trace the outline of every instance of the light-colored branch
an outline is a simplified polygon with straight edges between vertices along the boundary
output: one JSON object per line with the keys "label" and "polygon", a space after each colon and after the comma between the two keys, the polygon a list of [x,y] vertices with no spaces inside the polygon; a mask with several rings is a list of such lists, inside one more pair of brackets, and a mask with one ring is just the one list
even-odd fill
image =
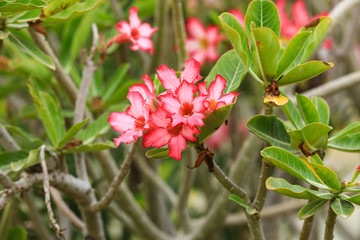
{"label": "light-colored branch", "polygon": [[188,54],[186,48],[186,38],[185,25],[184,21],[183,12],[182,1],[180,0],[172,0],[173,14],[173,19],[175,31],[175,37],[176,43],[178,50],[178,70],[180,70],[184,67],[184,63],[188,58]]}
{"label": "light-colored branch", "polygon": [[13,181],[6,175],[5,175],[1,169],[0,170],[0,183],[3,187],[7,189],[11,189],[15,187],[15,185]]}
{"label": "light-colored branch", "polygon": [[105,195],[101,198],[101,200],[94,204],[89,207],[90,212],[91,211],[99,211],[107,206],[115,196],[120,185],[124,179],[129,169],[135,153],[140,141],[135,141],[137,142],[134,142],[129,152],[128,153],[126,158],[122,164],[118,173],[111,183],[111,184],[108,190]]}
{"label": "light-colored branch", "polygon": [[49,182],[48,171],[45,158],[45,150],[46,146],[42,145],[40,148],[40,160],[43,173],[43,186],[45,198],[45,202],[49,218],[50,218],[50,226],[55,229],[57,237],[60,239],[64,239],[64,234],[63,236],[62,230],[54,216],[51,205],[50,192],[50,186]]}
{"label": "light-colored branch", "polygon": [[6,151],[13,151],[20,150],[20,148],[19,146],[14,140],[8,132],[4,126],[0,125],[0,143]]}
{"label": "light-colored branch", "polygon": [[51,47],[47,41],[46,42],[45,36],[37,32],[31,28],[29,28],[29,31],[32,38],[36,46],[40,48],[44,53],[51,57],[51,58],[54,62],[55,66],[55,70],[53,70],[54,75],[57,80],[72,104],[74,105],[78,94],[78,91],[76,86],[70,77],[65,71],[61,65],[60,61],[59,60]]}
{"label": "light-colored branch", "polygon": [[360,4],[360,0],[344,0],[339,2],[329,14],[329,17],[333,19],[333,23],[330,26],[328,30],[328,33],[331,33],[333,30],[338,28],[342,23],[344,18],[348,16],[349,16],[349,12],[355,8],[356,6]]}

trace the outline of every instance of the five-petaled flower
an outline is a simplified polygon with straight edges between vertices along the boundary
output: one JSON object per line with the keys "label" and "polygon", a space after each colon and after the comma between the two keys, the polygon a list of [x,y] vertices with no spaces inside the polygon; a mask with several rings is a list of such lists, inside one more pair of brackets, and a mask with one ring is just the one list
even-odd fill
{"label": "five-petaled flower", "polygon": [[187,19],[186,24],[186,29],[188,33],[188,36],[186,40],[186,47],[190,57],[195,59],[202,64],[206,61],[212,62],[217,60],[219,58],[219,54],[217,52],[217,47],[219,43],[223,38],[219,31],[219,27],[214,25],[210,25],[205,28],[199,19],[192,17]]}
{"label": "five-petaled flower", "polygon": [[129,23],[126,21],[121,21],[117,23],[116,28],[120,33],[120,34],[111,39],[108,43],[108,47],[115,43],[120,43],[131,42],[133,45],[129,48],[134,51],[140,50],[145,51],[149,51],[152,55],[154,50],[153,45],[151,38],[152,34],[158,30],[158,28],[153,28],[147,23],[142,23],[138,16],[138,7],[131,7],[129,11]]}

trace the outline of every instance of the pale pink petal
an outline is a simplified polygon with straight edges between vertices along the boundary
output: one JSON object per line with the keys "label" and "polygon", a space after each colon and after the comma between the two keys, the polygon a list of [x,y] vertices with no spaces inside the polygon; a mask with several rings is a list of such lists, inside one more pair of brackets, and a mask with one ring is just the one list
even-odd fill
{"label": "pale pink petal", "polygon": [[153,43],[151,39],[145,38],[141,38],[137,40],[137,44],[138,44],[141,50],[146,51],[150,51],[151,55],[153,52]]}
{"label": "pale pink petal", "polygon": [[132,35],[131,34],[131,29],[129,24],[125,21],[120,21],[122,22],[118,22],[116,26],[116,28],[119,32],[127,35],[128,36]]}
{"label": "pale pink petal", "polygon": [[308,23],[309,19],[308,13],[306,8],[305,5],[304,1],[300,0],[295,2],[292,7],[292,12],[295,25],[299,28],[300,28]]}
{"label": "pale pink petal", "polygon": [[190,103],[193,101],[194,97],[194,95],[197,91],[197,89],[195,85],[186,81],[185,81],[183,82],[182,82],[177,90],[176,89],[176,94],[181,104],[182,103]]}
{"label": "pale pink petal", "polygon": [[126,112],[112,112],[109,116],[108,121],[112,128],[117,131],[119,132],[123,132],[134,128],[134,123],[135,119]]}
{"label": "pale pink petal", "polygon": [[201,42],[197,39],[193,39],[187,38],[186,41],[186,48],[189,53],[191,52],[195,52],[199,50],[201,48],[200,43]]}
{"label": "pale pink petal", "polygon": [[123,142],[127,144],[131,143],[139,137],[138,135],[140,134],[141,137],[142,133],[141,131],[127,130],[129,131],[123,132],[125,133],[121,135],[117,138],[115,138],[113,139],[116,146],[118,146]]}
{"label": "pale pink petal", "polygon": [[200,82],[202,83],[198,83],[197,85],[200,91],[200,94],[204,95],[208,95],[207,84],[207,82]]}
{"label": "pale pink petal", "polygon": [[200,65],[205,63],[207,55],[206,56],[206,51],[204,50],[199,49],[199,50],[192,53],[190,53],[190,57],[194,59],[200,63]]}
{"label": "pale pink petal", "polygon": [[224,106],[229,105],[225,103],[226,102],[220,101],[215,105],[217,106],[213,109],[215,110]]}
{"label": "pale pink petal", "polygon": [[188,140],[190,141],[194,141],[198,140],[194,137],[194,134],[196,134],[200,133],[200,130],[199,129],[195,127],[196,128],[191,128],[187,125],[183,125],[182,130],[181,132],[184,137]]}
{"label": "pale pink petal", "polygon": [[149,109],[145,109],[144,104],[145,106],[145,101],[142,96],[139,92],[129,92],[127,96],[131,104],[131,105],[128,110],[129,114],[133,115],[135,118],[144,117],[146,118],[144,119],[148,119],[149,111]]}
{"label": "pale pink petal", "polygon": [[150,91],[146,85],[142,83],[138,83],[138,84],[133,85],[129,88],[129,92],[136,92],[140,93],[143,99],[148,100],[146,99],[150,99],[154,96]]}
{"label": "pale pink petal", "polygon": [[237,93],[231,92],[227,94],[218,99],[218,101],[221,101],[226,103],[226,105],[234,103],[233,102],[235,97],[239,95],[239,93]]}
{"label": "pale pink petal", "polygon": [[136,42],[134,45],[130,46],[130,49],[134,51],[138,51],[140,48],[140,47]]}
{"label": "pale pink petal", "polygon": [[209,25],[206,30],[206,39],[212,44],[216,44],[220,41],[221,41],[223,37],[220,33],[219,30],[219,26]]}
{"label": "pale pink petal", "polygon": [[159,96],[159,100],[164,103],[163,104],[162,106],[164,110],[171,114],[173,114],[178,113],[181,105],[177,98],[176,98],[170,93],[169,93]]}
{"label": "pale pink petal", "polygon": [[150,125],[152,125],[152,127],[161,127],[166,128],[171,122],[172,121],[168,118],[167,117],[167,112],[161,108],[158,108],[156,111],[151,114],[150,119]]}
{"label": "pale pink petal", "polygon": [[195,113],[189,117],[187,123],[191,128],[196,127],[202,127],[204,124],[203,120],[205,117],[206,116],[202,113]]}
{"label": "pale pink petal", "polygon": [[197,38],[203,38],[205,35],[205,29],[202,23],[201,23],[199,19],[195,18],[191,17],[193,18],[188,18],[186,21],[186,29],[190,37]]}
{"label": "pale pink petal", "polygon": [[209,89],[209,98],[211,99],[218,100],[221,96],[222,95],[224,90],[226,86],[226,79],[219,75],[217,75],[214,81],[210,84]]}
{"label": "pale pink petal", "polygon": [[150,77],[148,76],[150,75],[144,74],[146,75],[142,76],[142,78],[145,83],[145,84],[149,90],[152,94],[156,94],[155,93],[154,85]]}
{"label": "pale pink petal", "polygon": [[170,133],[164,128],[157,128],[152,130],[143,136],[143,145],[144,147],[148,147],[152,146],[157,148],[162,147],[167,144],[168,144],[171,137]]}
{"label": "pale pink petal", "polygon": [[171,116],[171,120],[172,118],[171,125],[173,127],[174,127],[179,124],[185,124],[187,123],[187,119],[182,116],[178,114],[174,114],[172,115]]}
{"label": "pale pink petal", "polygon": [[200,63],[194,59],[193,58],[185,62],[185,67],[180,76],[181,80],[185,80],[190,83],[195,83],[200,80],[201,80],[202,77],[200,75]]}
{"label": "pale pink petal", "polygon": [[208,138],[205,143],[206,143],[206,145],[210,147],[210,149],[214,151],[218,150],[220,146],[224,143],[229,136],[229,127],[224,124],[222,124],[219,129]]}
{"label": "pale pink petal", "polygon": [[206,53],[206,60],[210,61],[208,62],[213,62],[217,60],[220,56],[217,52],[216,47],[217,46],[211,46],[211,45],[207,48]]}
{"label": "pale pink petal", "polygon": [[141,24],[138,28],[139,33],[141,37],[150,38],[154,32],[155,32],[159,29],[157,28],[151,28],[150,24],[146,23],[142,23],[144,24]]}
{"label": "pale pink petal", "polygon": [[204,103],[206,101],[207,97],[207,95],[200,95],[196,96],[192,103],[194,108],[194,111],[197,112],[201,112],[205,110]]}
{"label": "pale pink petal", "polygon": [[166,65],[162,65],[156,70],[160,81],[164,87],[164,88],[168,90],[175,91],[178,86],[180,85],[180,81],[177,77],[176,73],[173,69],[169,69]]}
{"label": "pale pink petal", "polygon": [[172,137],[170,140],[169,145],[168,143],[169,149],[169,156],[175,159],[176,160],[180,160],[181,158],[181,151],[185,149],[187,144],[186,140],[185,139],[182,135],[177,135],[179,136]]}
{"label": "pale pink petal", "polygon": [[129,17],[129,21],[131,29],[132,28],[138,28],[141,23],[141,21],[138,17],[138,8],[136,7],[131,7],[129,11],[130,12]]}

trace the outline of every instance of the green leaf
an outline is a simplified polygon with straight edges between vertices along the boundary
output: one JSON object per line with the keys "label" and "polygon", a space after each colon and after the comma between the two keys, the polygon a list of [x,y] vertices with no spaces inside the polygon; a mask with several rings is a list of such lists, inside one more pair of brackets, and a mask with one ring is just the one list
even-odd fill
{"label": "green leaf", "polygon": [[79,122],[74,125],[68,130],[63,138],[59,141],[57,145],[59,149],[60,148],[63,147],[66,143],[74,137],[83,127],[90,119],[91,118],[88,118],[84,120],[80,122]]}
{"label": "green leaf", "polygon": [[239,22],[234,16],[229,13],[222,13],[219,17],[220,22],[222,26],[229,38],[234,48],[237,52],[239,55],[241,60],[246,67],[249,68],[250,62],[250,52],[247,38],[245,32],[243,28]]}
{"label": "green leaf", "polygon": [[268,147],[261,151],[261,155],[269,162],[278,168],[288,173],[297,178],[307,182],[312,185],[320,188],[327,189],[330,189],[326,186],[324,184],[316,174],[315,170],[311,166],[305,159],[304,161],[290,152],[286,150],[282,149],[278,147]]}
{"label": "green leaf", "polygon": [[279,64],[277,71],[277,78],[286,73],[286,72],[294,67],[293,64],[298,65],[296,61],[304,47],[307,46],[306,41],[308,38],[310,34],[310,32],[303,32],[296,34],[290,41],[286,47],[280,59]]}
{"label": "green leaf", "polygon": [[249,120],[246,125],[249,130],[256,135],[261,138],[265,140],[273,146],[277,146],[290,151],[294,150],[290,147],[290,137],[283,124],[276,116],[272,116],[256,115]]}
{"label": "green leaf", "polygon": [[329,142],[330,142],[337,139],[349,134],[351,134],[360,133],[360,122],[358,121],[350,124],[340,131],[335,134],[331,137],[330,136]]}
{"label": "green leaf", "polygon": [[27,233],[25,228],[21,226],[12,226],[8,231],[6,235],[6,240],[26,240],[27,238]]}
{"label": "green leaf", "polygon": [[126,74],[130,67],[130,65],[128,64],[122,64],[111,77],[107,83],[107,84],[103,93],[102,98],[105,101],[107,101],[114,93],[119,87],[122,82],[123,81]]}
{"label": "green leaf", "polygon": [[250,3],[247,10],[245,18],[245,28],[247,36],[251,36],[251,28],[250,26],[253,21],[256,28],[263,27],[267,27],[271,29],[279,39],[280,35],[280,20],[277,8],[273,2],[265,0],[255,0]]}
{"label": "green leaf", "polygon": [[336,138],[336,139],[329,142],[328,147],[343,151],[351,152],[355,152],[360,151],[360,133],[353,133],[355,134],[350,134],[340,137]]}
{"label": "green leaf", "polygon": [[50,2],[47,7],[43,8],[41,15],[42,19],[43,18],[49,17],[58,13],[65,10],[66,9],[78,2],[80,0],[54,0]]}
{"label": "green leaf", "polygon": [[310,202],[299,210],[298,214],[298,218],[301,220],[308,218],[312,216],[317,212],[324,206],[327,201],[328,200],[315,200]]}
{"label": "green leaf", "polygon": [[29,152],[24,150],[21,150],[19,151],[0,153],[0,169],[4,172],[2,173],[7,174],[12,171],[11,167],[11,163],[16,162],[24,162],[26,161],[29,154]]}
{"label": "green leaf", "polygon": [[4,0],[0,1],[0,12],[19,12],[26,11],[34,9],[46,7],[47,5],[47,3],[45,1],[41,0],[20,0],[22,1],[16,0],[18,1],[10,0]]}
{"label": "green leaf", "polygon": [[65,153],[86,152],[100,151],[105,150],[111,148],[115,148],[113,141],[105,141],[104,143],[100,143],[86,144],[81,145],[73,148],[65,149],[62,151]]}
{"label": "green leaf", "polygon": [[27,158],[16,161],[11,162],[10,166],[12,171],[16,171],[17,172],[24,169],[25,168],[32,166],[40,162],[39,154],[40,148],[36,148],[38,149],[31,150],[28,155]]}
{"label": "green leaf", "polygon": [[334,171],[327,167],[322,164],[312,163],[310,163],[313,168],[322,181],[330,188],[336,191],[339,191],[340,189],[340,185],[339,180],[337,175]]}
{"label": "green leaf", "polygon": [[334,65],[333,63],[329,63],[322,61],[313,60],[303,64],[298,65],[288,72],[279,80],[278,85],[278,86],[282,86],[300,82],[310,79],[320,74],[333,67]]}
{"label": "green leaf", "polygon": [[39,49],[32,43],[31,43],[24,39],[12,33],[9,36],[10,41],[16,45],[19,49],[27,54],[42,64],[48,67],[53,70],[55,70],[55,65],[51,57],[48,56]]}
{"label": "green leaf", "polygon": [[241,206],[244,207],[247,213],[247,214],[252,215],[257,213],[259,212],[255,209],[251,208],[252,207],[248,205],[242,198],[235,194],[231,194],[229,197],[229,199],[235,202]]}
{"label": "green leaf", "polygon": [[0,30],[0,40],[3,40],[7,38],[10,33],[7,31]]}
{"label": "green leaf", "polygon": [[300,129],[304,127],[304,124],[299,111],[295,105],[290,99],[288,102],[288,103],[282,106],[281,107],[283,111],[291,122],[295,128]]}
{"label": "green leaf", "polygon": [[337,198],[331,203],[331,207],[332,209],[335,213],[337,215],[344,219],[345,219],[351,216],[354,210],[354,205],[350,202],[346,200],[343,200],[339,198]]}
{"label": "green leaf", "polygon": [[330,132],[332,128],[332,127],[325,125],[324,124],[315,122],[316,123],[311,123],[307,125],[301,130],[307,147],[313,150],[317,150],[321,148],[326,148],[328,144],[328,132]]}
{"label": "green leaf", "polygon": [[295,198],[304,199],[313,199],[330,200],[333,196],[332,194],[328,193],[321,192],[316,190],[312,190],[301,186],[299,185],[295,185],[291,184],[284,179],[280,178],[269,177],[266,181],[266,187],[267,189],[278,193],[287,196]]}
{"label": "green leaf", "polygon": [[301,59],[300,63],[304,63],[312,54],[314,52],[324,36],[328,28],[332,22],[333,21],[331,18],[327,17],[321,17],[317,20],[315,19],[312,23],[307,25],[302,28],[301,28],[299,32],[306,32],[310,31],[312,35],[308,38],[307,43],[308,43],[306,48],[305,49]]}
{"label": "green leaf", "polygon": [[220,75],[227,80],[226,85],[224,92],[226,94],[236,90],[239,87],[247,72],[247,68],[242,62],[239,56],[236,51],[237,50],[232,49],[223,54],[218,60],[208,75],[205,80],[208,86],[214,81],[217,75]]}
{"label": "green leaf", "polygon": [[360,195],[357,195],[353,196],[349,198],[347,198],[347,200],[355,204],[360,205]]}
{"label": "green leaf", "polygon": [[200,128],[199,140],[199,144],[203,142],[215,132],[222,124],[225,121],[229,114],[233,106],[233,104],[229,104],[219,108],[214,111],[207,116],[204,120],[204,126]]}
{"label": "green leaf", "polygon": [[84,145],[88,144],[92,142],[100,136],[106,134],[110,129],[110,125],[107,120],[109,116],[110,113],[106,112],[100,116],[93,122],[90,124],[82,131],[75,136],[76,139],[81,140]]}
{"label": "green leaf", "polygon": [[153,148],[155,149],[148,150],[145,154],[147,158],[152,159],[160,159],[167,158],[169,153],[169,149],[167,148]]}
{"label": "green leaf", "polygon": [[322,160],[317,153],[315,154],[314,155],[309,157],[308,160],[310,163],[315,163],[320,165],[324,165]]}
{"label": "green leaf", "polygon": [[320,119],[319,114],[314,104],[306,97],[302,95],[298,94],[296,94],[296,97],[299,108],[302,116],[305,121],[306,124],[317,122],[320,122]]}
{"label": "green leaf", "polygon": [[330,124],[329,123],[330,117],[330,111],[329,107],[327,103],[323,98],[319,97],[314,97],[313,96],[312,101],[317,110],[319,114],[320,122],[326,125]]}
{"label": "green leaf", "polygon": [[258,76],[260,78],[265,81],[266,85],[274,80],[276,74],[278,62],[278,55],[280,48],[280,42],[278,38],[275,34],[270,28],[266,27],[259,27],[261,28],[256,28],[252,30],[251,36],[255,43],[255,52],[253,55],[253,61],[255,72]]}
{"label": "green leaf", "polygon": [[20,136],[29,142],[33,143],[34,144],[39,146],[45,143],[42,140],[35,137],[25,131],[24,130],[24,129],[10,125],[5,125],[4,127],[11,133],[12,133],[16,134]]}

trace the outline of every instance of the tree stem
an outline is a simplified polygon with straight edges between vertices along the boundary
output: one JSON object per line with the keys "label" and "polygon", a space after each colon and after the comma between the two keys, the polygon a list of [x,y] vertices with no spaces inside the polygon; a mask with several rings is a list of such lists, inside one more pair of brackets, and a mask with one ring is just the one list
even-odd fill
{"label": "tree stem", "polygon": [[324,236],[324,240],[332,240],[334,238],[334,234],[333,234],[337,216],[333,210],[332,210],[331,206],[331,202],[329,202],[328,216],[327,217],[325,229]]}
{"label": "tree stem", "polygon": [[173,6],[173,19],[175,31],[176,45],[178,49],[178,70],[181,70],[184,66],[184,62],[188,59],[188,55],[186,49],[186,37],[185,26],[184,21],[182,4],[181,0],[172,0]]}

